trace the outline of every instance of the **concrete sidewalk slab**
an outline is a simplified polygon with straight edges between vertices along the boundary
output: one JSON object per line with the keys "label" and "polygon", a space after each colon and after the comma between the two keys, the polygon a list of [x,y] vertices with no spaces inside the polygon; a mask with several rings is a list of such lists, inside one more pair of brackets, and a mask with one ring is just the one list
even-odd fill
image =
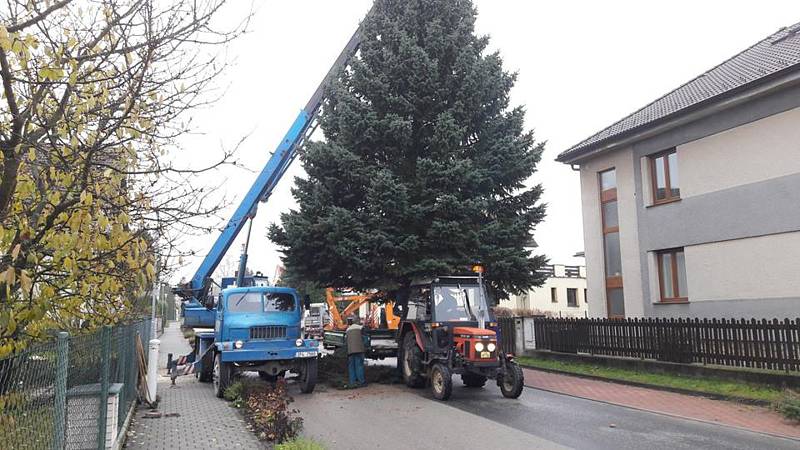
{"label": "concrete sidewalk slab", "polygon": [[587,399],[688,419],[729,426],[757,432],[800,440],[800,426],[789,422],[775,412],[763,407],[638,387],[525,368],[524,373],[526,386]]}
{"label": "concrete sidewalk slab", "polygon": [[176,321],[169,322],[163,333],[158,339],[160,340],[159,359],[159,369],[166,369],[167,357],[169,353],[172,353],[174,359],[187,354],[192,350],[188,342],[184,337],[180,327],[180,323]]}
{"label": "concrete sidewalk slab", "polygon": [[[249,430],[242,414],[223,400],[216,398],[210,383],[200,383],[192,376],[177,377],[176,386],[171,386],[170,379],[165,376],[160,376],[157,389],[161,399],[158,410],[163,414],[157,418],[145,418],[148,408],[140,406],[135,412],[125,445],[127,449],[179,450],[216,449],[263,449],[268,447],[257,439],[253,432]],[[188,353],[190,348],[182,334],[178,323],[172,321],[161,338],[160,362],[163,370],[166,363],[166,354],[172,352],[174,357]]]}

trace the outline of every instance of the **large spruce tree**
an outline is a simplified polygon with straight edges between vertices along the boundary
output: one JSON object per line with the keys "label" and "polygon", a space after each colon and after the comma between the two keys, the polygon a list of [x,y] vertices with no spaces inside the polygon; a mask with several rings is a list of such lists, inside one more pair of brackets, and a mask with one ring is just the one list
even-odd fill
{"label": "large spruce tree", "polygon": [[542,186],[526,188],[524,183],[534,172],[543,148],[524,127],[524,108],[509,108],[509,92],[515,81],[515,74],[504,71],[500,54],[487,52],[488,37],[475,35],[476,10],[470,0],[378,0],[363,24],[363,41],[348,70],[330,85],[321,123],[326,141],[311,143],[301,157],[308,178],[297,178],[294,193],[300,208],[282,216],[283,228],[273,225],[269,237],[285,249],[285,263],[297,276],[325,285],[391,289],[404,287],[417,277],[464,273],[473,261],[483,262],[492,291],[500,298],[541,284],[543,277],[535,271],[547,261],[544,256],[532,256],[527,249],[533,228],[544,218],[545,208],[539,202]]}

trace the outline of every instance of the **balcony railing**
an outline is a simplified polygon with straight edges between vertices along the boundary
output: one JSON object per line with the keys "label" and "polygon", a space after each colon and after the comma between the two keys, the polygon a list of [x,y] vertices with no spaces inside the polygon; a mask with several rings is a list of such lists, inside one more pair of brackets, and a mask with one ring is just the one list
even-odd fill
{"label": "balcony railing", "polygon": [[554,265],[545,265],[541,267],[535,272],[546,275],[548,277],[554,277],[555,275],[555,269]]}
{"label": "balcony railing", "polygon": [[568,277],[573,277],[578,278],[581,276],[580,273],[580,266],[564,266],[565,268],[565,276]]}
{"label": "balcony railing", "polygon": [[581,266],[574,265],[570,265],[558,266],[564,268],[563,275],[559,269],[558,273],[557,275],[556,268],[557,265],[545,265],[537,269],[537,273],[543,274],[549,278],[559,276],[559,277],[578,278],[582,278],[581,271]]}

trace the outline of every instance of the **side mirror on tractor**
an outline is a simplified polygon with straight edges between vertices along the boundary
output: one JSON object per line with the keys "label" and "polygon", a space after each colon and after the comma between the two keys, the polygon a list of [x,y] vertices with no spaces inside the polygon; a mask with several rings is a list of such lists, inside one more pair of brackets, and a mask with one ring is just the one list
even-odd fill
{"label": "side mirror on tractor", "polygon": [[310,310],[311,306],[311,300],[310,295],[306,294],[304,297],[303,301],[304,309],[306,310]]}

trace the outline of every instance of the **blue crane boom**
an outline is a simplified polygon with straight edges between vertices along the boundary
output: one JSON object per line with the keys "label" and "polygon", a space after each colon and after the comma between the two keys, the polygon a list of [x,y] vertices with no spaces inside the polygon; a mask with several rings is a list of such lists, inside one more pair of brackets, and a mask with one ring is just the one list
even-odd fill
{"label": "blue crane boom", "polygon": [[[305,141],[313,132],[316,127],[316,119],[325,97],[325,89],[329,81],[338,75],[358,49],[361,39],[361,30],[359,26],[305,106],[300,112],[239,205],[189,282],[174,291],[186,301],[183,306],[184,326],[214,327],[214,312],[206,308],[208,291],[211,283],[211,276],[248,220],[255,216],[259,201],[266,202],[277,184],[287,170]],[[240,267],[238,280],[240,286],[244,270]],[[246,254],[242,254],[242,262],[246,264]]]}

